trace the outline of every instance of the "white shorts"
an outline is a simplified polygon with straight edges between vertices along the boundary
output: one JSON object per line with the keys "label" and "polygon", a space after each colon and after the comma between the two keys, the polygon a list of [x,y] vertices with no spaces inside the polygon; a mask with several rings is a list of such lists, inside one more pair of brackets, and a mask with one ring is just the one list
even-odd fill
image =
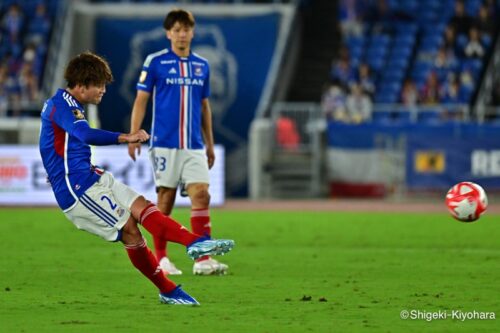
{"label": "white shorts", "polygon": [[155,182],[156,187],[176,188],[180,182],[187,185],[194,183],[204,183],[209,184],[209,172],[207,158],[204,149],[181,150],[177,149],[161,148],[156,147],[149,150],[150,161],[153,165]]}
{"label": "white shorts", "polygon": [[101,237],[108,241],[118,241],[121,237],[121,230],[129,219],[131,205],[140,195],[129,187],[122,183],[115,180],[111,173],[106,172],[101,175],[100,180],[88,189],[79,199],[76,205],[70,210],[65,212],[66,217],[79,229],[84,230]]}

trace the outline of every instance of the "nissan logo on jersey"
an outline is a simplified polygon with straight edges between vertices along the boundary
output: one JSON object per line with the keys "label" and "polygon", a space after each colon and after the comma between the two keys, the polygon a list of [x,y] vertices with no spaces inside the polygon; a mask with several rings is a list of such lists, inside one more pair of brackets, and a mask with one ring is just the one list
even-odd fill
{"label": "nissan logo on jersey", "polygon": [[165,82],[166,82],[167,85],[188,85],[199,86],[203,86],[205,80],[201,79],[181,78],[166,78]]}

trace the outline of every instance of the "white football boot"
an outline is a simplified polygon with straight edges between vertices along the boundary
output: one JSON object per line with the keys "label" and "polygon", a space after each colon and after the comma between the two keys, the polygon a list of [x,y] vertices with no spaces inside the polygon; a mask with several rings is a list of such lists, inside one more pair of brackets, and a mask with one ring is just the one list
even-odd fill
{"label": "white football boot", "polygon": [[195,262],[193,266],[193,274],[196,275],[222,275],[226,274],[228,269],[228,265],[221,263],[216,260],[212,258],[208,258],[210,259],[202,260],[204,261]]}
{"label": "white football boot", "polygon": [[160,267],[166,275],[181,275],[182,273],[182,271],[177,268],[167,257],[164,257],[160,260],[159,265]]}

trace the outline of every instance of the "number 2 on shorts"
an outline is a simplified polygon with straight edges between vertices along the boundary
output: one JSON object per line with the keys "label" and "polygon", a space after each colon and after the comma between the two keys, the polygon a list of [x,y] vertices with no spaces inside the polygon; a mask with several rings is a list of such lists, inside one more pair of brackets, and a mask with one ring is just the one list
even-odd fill
{"label": "number 2 on shorts", "polygon": [[104,200],[108,202],[112,210],[116,210],[115,209],[117,206],[117,204],[112,202],[112,201],[108,196],[104,195],[101,197],[101,201],[105,201]]}

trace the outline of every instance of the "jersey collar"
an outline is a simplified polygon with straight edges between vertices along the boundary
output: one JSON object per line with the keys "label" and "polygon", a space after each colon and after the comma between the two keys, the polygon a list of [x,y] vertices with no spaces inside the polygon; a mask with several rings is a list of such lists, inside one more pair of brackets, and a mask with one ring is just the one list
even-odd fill
{"label": "jersey collar", "polygon": [[189,55],[186,57],[181,57],[176,54],[171,48],[167,48],[168,52],[172,54],[173,56],[182,61],[186,61],[190,59],[192,55],[192,50],[190,50]]}

